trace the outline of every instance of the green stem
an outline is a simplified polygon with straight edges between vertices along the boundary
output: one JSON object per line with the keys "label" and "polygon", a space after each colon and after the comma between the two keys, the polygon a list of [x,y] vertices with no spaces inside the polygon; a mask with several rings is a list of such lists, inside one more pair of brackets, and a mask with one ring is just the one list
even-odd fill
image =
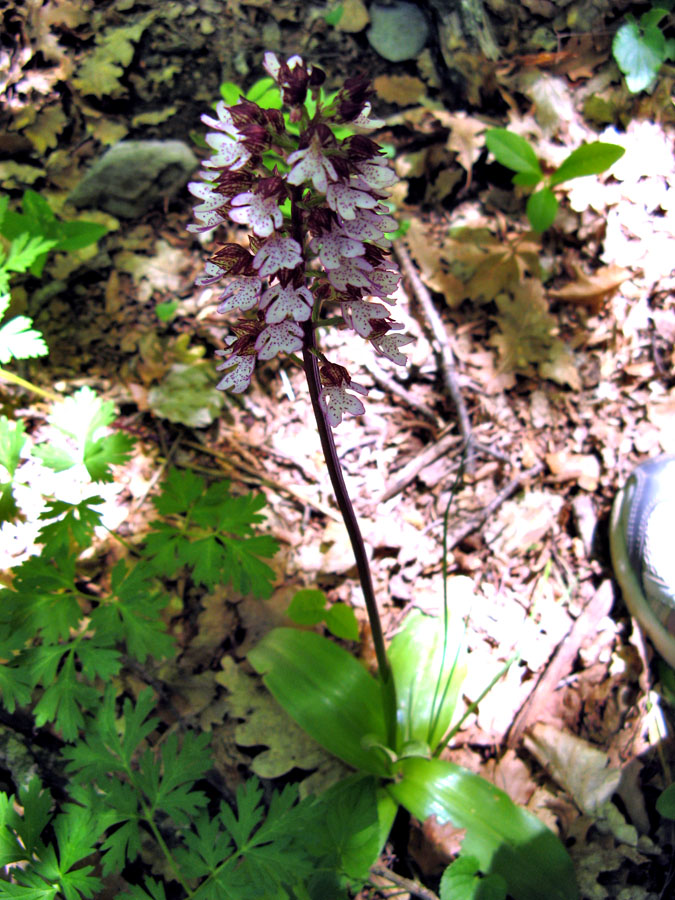
{"label": "green stem", "polygon": [[19,376],[0,367],[0,377],[6,381],[14,383],[31,391],[47,399],[54,401],[58,401],[62,398],[55,393],[41,388],[24,379]]}
{"label": "green stem", "polygon": [[[304,323],[303,363],[313,410],[325,460],[338,506],[348,533],[353,551],[366,606],[378,667],[383,699],[383,706],[388,742],[392,749],[396,749],[396,716],[397,702],[392,670],[387,656],[382,626],[373,587],[369,563],[363,538],[343,476],[332,433],[319,402],[321,388],[315,339],[315,323],[311,320]],[[294,239],[304,248],[302,214],[297,202],[301,194],[301,188],[294,188],[291,200],[291,219]]]}
{"label": "green stem", "polygon": [[310,396],[325,460],[338,506],[348,533],[356,563],[370,625],[382,688],[388,743],[395,750],[396,736],[396,693],[390,664],[387,656],[382,626],[373,587],[367,552],[349,494],[345,484],[331,429],[319,404],[320,382],[317,360],[312,352],[314,333],[312,326],[305,323],[305,344],[303,355]]}

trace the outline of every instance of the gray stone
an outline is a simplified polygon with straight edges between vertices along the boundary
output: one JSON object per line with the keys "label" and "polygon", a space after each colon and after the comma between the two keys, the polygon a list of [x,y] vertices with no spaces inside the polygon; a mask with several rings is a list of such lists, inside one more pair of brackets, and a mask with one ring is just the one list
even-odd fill
{"label": "gray stone", "polygon": [[416,57],[424,47],[428,36],[428,25],[426,17],[419,7],[411,3],[396,0],[388,5],[373,4],[370,8],[371,26],[367,33],[368,41],[380,56],[392,62],[402,61]]}
{"label": "gray stone", "polygon": [[171,198],[184,188],[191,175],[199,165],[197,157],[184,142],[176,140],[141,140],[137,141],[122,141],[110,148],[90,169],[69,197],[69,201],[78,207],[99,208],[117,217],[130,218],[139,218],[165,198]]}

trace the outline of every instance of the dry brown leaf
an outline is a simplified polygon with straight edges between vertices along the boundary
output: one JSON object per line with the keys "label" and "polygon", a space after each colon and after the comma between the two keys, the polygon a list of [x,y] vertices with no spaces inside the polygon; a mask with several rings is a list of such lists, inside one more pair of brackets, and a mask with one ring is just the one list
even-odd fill
{"label": "dry brown leaf", "polygon": [[592,492],[597,490],[600,473],[600,463],[596,456],[589,454],[575,454],[565,450],[550,453],[546,455],[546,462],[556,481],[562,482],[567,481],[576,481],[582,489]]}
{"label": "dry brown leaf", "polygon": [[598,314],[607,300],[611,297],[624,281],[631,277],[631,272],[616,265],[612,264],[599,269],[591,275],[585,274],[579,265],[573,265],[576,275],[576,280],[556,290],[549,290],[549,296],[555,299],[587,307],[593,315]]}
{"label": "dry brown leaf", "polygon": [[64,129],[68,121],[60,105],[52,105],[41,110],[34,123],[25,128],[24,132],[34,146],[40,157],[44,156],[48,148],[55,148],[58,144],[58,136]]}
{"label": "dry brown leaf", "polygon": [[422,280],[430,289],[443,295],[449,306],[456,307],[467,295],[466,288],[461,280],[449,271],[447,266],[441,257],[440,250],[428,236],[424,227],[415,217],[411,222],[406,238],[411,254],[420,268]]}
{"label": "dry brown leaf", "polygon": [[565,788],[580,809],[587,814],[593,815],[609,800],[619,784],[621,773],[619,769],[607,767],[607,755],[604,751],[573,735],[561,730],[555,726],[537,723],[524,738],[525,746],[550,773],[557,782]]}
{"label": "dry brown leaf", "polygon": [[406,75],[395,75],[391,76],[381,75],[374,80],[373,85],[379,97],[386,102],[395,103],[400,106],[405,106],[415,103],[419,103],[425,95],[426,89],[425,84],[417,77]]}
{"label": "dry brown leaf", "polygon": [[447,149],[457,153],[458,162],[467,171],[467,187],[471,184],[472,167],[478,158],[485,144],[485,139],[481,136],[487,126],[482,122],[461,112],[448,118],[448,122],[451,132],[446,145]]}
{"label": "dry brown leaf", "polygon": [[335,26],[337,30],[350,33],[356,33],[362,31],[370,21],[370,17],[367,9],[362,0],[342,0],[341,4],[342,8],[342,14]]}

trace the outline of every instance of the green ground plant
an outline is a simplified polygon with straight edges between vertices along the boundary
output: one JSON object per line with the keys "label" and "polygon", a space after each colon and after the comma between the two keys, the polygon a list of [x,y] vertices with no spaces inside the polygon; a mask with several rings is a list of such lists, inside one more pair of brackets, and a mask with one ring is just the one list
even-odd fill
{"label": "green ground plant", "polygon": [[559,185],[574,178],[598,174],[605,171],[626,152],[621,146],[597,141],[583,145],[570,153],[556,170],[548,174],[544,174],[534,148],[526,139],[506,129],[489,129],[485,135],[486,146],[498,162],[516,173],[511,180],[514,186],[534,188],[543,182],[542,186],[528,196],[526,214],[534,232],[543,232],[552,225],[558,211],[559,203],[553,189]]}
{"label": "green ground plant", "polygon": [[638,20],[630,13],[626,15],[626,20],[619,28],[612,41],[612,52],[615,60],[625,78],[626,85],[631,93],[650,90],[653,86],[664,62],[675,59],[675,40],[666,38],[661,25],[662,20],[671,14],[668,10],[658,6],[642,14]]}
{"label": "green ground plant", "polygon": [[[12,714],[18,706],[30,708],[37,728],[50,724],[63,740],[62,759],[68,778],[68,800],[55,811],[55,802],[36,777],[18,785],[17,798],[0,793],[0,866],[7,866],[7,879],[0,882],[0,895],[35,900],[94,898],[111,875],[126,885],[118,897],[166,898],[169,882],[177,881],[186,897],[206,900],[292,897],[303,898],[345,897],[364,882],[381,844],[374,783],[356,775],[318,796],[299,800],[297,788],[289,786],[264,805],[262,788],[252,779],[239,788],[233,808],[224,802],[212,810],[201,786],[213,765],[207,734],[162,732],[153,714],[158,700],[151,688],[123,701],[119,675],[128,658],[142,664],[175,656],[177,650],[164,616],[171,597],[164,584],[180,573],[197,585],[224,582],[259,596],[269,596],[272,573],[265,561],[278,550],[272,538],[256,533],[265,503],[261,495],[234,496],[223,481],[208,486],[195,474],[170,470],[154,505],[159,515],[134,565],[119,561],[111,573],[109,593],[95,597],[78,587],[77,560],[92,545],[94,530],[100,523],[99,496],[93,494],[79,504],[52,502],[42,516],[41,553],[16,568],[12,585],[0,592],[0,691],[4,708]],[[164,860],[164,879],[146,878],[143,884],[126,883],[123,873],[140,855],[149,835]],[[103,444],[94,480],[105,480],[117,457],[114,447]],[[308,828],[315,839],[306,842]]]}
{"label": "green ground plant", "polygon": [[[405,363],[399,348],[409,342],[384,305],[362,299],[363,293],[387,302],[399,279],[385,259],[394,222],[384,201],[392,176],[373,142],[355,131],[371,126],[367,83],[353,78],[328,98],[321,91],[322,74],[295,58],[283,64],[267,53],[265,64],[289,109],[285,119],[274,104],[261,107],[251,98],[217,106],[217,121],[210,116],[213,180],[190,185],[198,198],[196,233],[209,231],[228,217],[253,229],[249,250],[231,243],[213,254],[199,285],[230,277],[220,308],[242,312],[223,356],[221,387],[240,393],[248,386],[254,366],[284,352],[304,370],[329,473],[354,550],[379,668],[374,676],[346,649],[313,630],[274,628],[248,655],[274,698],[311,737],[356,771],[320,795],[301,799],[292,785],[263,801],[263,789],[254,779],[243,784],[230,804],[205,793],[212,764],[208,735],[165,725],[156,714],[159,697],[149,688],[129,697],[121,675],[130,661],[142,667],[178,653],[170,627],[171,592],[177,578],[199,588],[223,583],[263,598],[271,593],[274,540],[260,531],[265,502],[261,495],[234,496],[227,481],[208,484],[194,473],[171,469],[153,502],[157,515],[142,547],[114,567],[104,589],[92,593],[79,577],[79,560],[91,550],[101,518],[95,484],[109,480],[112,466],[128,457],[132,444],[106,432],[115,410],[87,394],[73,403],[92,413],[77,427],[62,405],[49,423],[64,439],[36,454],[43,464],[62,471],[78,466],[92,480],[92,493],[77,504],[53,499],[41,515],[40,554],[23,561],[0,594],[0,689],[6,713],[29,709],[36,727],[47,727],[63,741],[60,756],[69,780],[58,802],[36,777],[16,778],[16,797],[0,794],[0,865],[7,867],[0,894],[30,900],[91,898],[114,885],[118,897],[214,900],[345,900],[363,887],[384,845],[399,806],[423,822],[431,816],[465,831],[461,858],[442,876],[441,900],[463,895],[522,900],[575,900],[577,892],[571,860],[551,830],[487,781],[440,756],[459,726],[458,700],[466,667],[463,618],[445,589],[442,619],[414,613],[386,647],[361,533],[342,476],[332,431],[346,413],[362,414],[365,390],[321,351],[316,336],[324,329],[345,324],[391,361]],[[289,613],[305,625],[324,623],[334,634],[349,641],[355,637],[353,614],[327,604],[319,592],[305,591],[295,596]],[[19,459],[25,430],[3,423],[9,462]],[[137,876],[140,860],[153,874]]]}
{"label": "green ground plant", "polygon": [[[347,125],[352,132],[368,130],[380,124],[370,119],[370,88],[366,79],[350,78],[329,101],[322,94],[325,73],[296,56],[283,63],[269,52],[263,63],[289,111],[283,118],[275,104],[262,108],[247,97],[232,106],[224,100],[216,106],[217,117],[202,117],[211,131],[205,141],[216,153],[204,163],[201,180],[188,186],[198,200],[191,232],[203,235],[229,219],[252,229],[248,245],[226,243],[211,256],[197,285],[211,285],[228,278],[218,311],[239,314],[223,352],[221,389],[241,394],[249,386],[255,366],[284,353],[304,371],[327,469],[352,546],[370,624],[378,670],[373,677],[351,653],[320,634],[295,628],[275,628],[248,655],[273,697],[313,739],[352,768],[371,777],[377,794],[381,839],[384,843],[400,805],[422,822],[431,816],[465,830],[462,852],[492,885],[501,877],[515,900],[577,897],[570,857],[551,831],[487,781],[439,756],[451,738],[463,673],[461,616],[450,614],[451,603],[445,598],[443,622],[418,613],[410,616],[387,650],[363,539],[342,474],[332,432],[346,414],[359,415],[366,411],[359,397],[368,393],[343,367],[329,360],[318,342],[323,328],[346,327],[371,344],[375,352],[402,366],[406,361],[399,348],[412,341],[388,315],[399,276],[387,263],[388,235],[397,227],[383,201],[395,179],[376,143],[358,133],[338,139],[332,126]],[[323,607],[306,600],[292,611],[310,621],[325,620]],[[581,174],[590,162],[568,162],[566,178]]]}

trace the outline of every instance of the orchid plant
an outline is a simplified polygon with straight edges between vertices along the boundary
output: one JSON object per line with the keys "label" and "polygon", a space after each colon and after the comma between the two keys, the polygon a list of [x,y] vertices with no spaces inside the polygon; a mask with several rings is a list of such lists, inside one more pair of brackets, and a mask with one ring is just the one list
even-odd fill
{"label": "orchid plant", "polygon": [[226,279],[218,310],[223,313],[239,312],[222,355],[220,388],[241,394],[250,384],[256,364],[284,354],[303,367],[325,459],[354,552],[378,664],[377,677],[372,677],[354,656],[322,635],[293,628],[275,628],[248,655],[276,700],[318,742],[349,765],[372,776],[378,789],[382,846],[400,804],[422,821],[432,815],[467,831],[462,850],[474,857],[485,876],[501,875],[515,900],[538,900],[541,896],[570,900],[578,896],[570,860],[558,839],[535,817],[515,805],[507,795],[473,773],[439,756],[456,730],[456,706],[464,670],[461,617],[449,613],[446,593],[444,623],[418,613],[410,617],[387,651],[364,543],[335,450],[333,432],[346,414],[363,415],[367,388],[352,380],[350,373],[320,350],[319,330],[336,326],[370,342],[375,352],[401,366],[407,362],[400,348],[413,341],[389,315],[400,276],[388,260],[391,233],[398,227],[386,204],[387,192],[396,180],[379,145],[362,133],[384,125],[371,116],[371,89],[367,78],[349,77],[333,96],[324,95],[325,72],[295,56],[284,62],[266,52],[263,65],[280,90],[288,114],[241,97],[233,106],[220,101],[215,114],[201,117],[210,130],[206,142],[215,152],[189,190],[198,199],[192,233],[207,233],[229,221],[250,227],[249,246],[228,242],[211,256],[197,284],[205,287]]}

